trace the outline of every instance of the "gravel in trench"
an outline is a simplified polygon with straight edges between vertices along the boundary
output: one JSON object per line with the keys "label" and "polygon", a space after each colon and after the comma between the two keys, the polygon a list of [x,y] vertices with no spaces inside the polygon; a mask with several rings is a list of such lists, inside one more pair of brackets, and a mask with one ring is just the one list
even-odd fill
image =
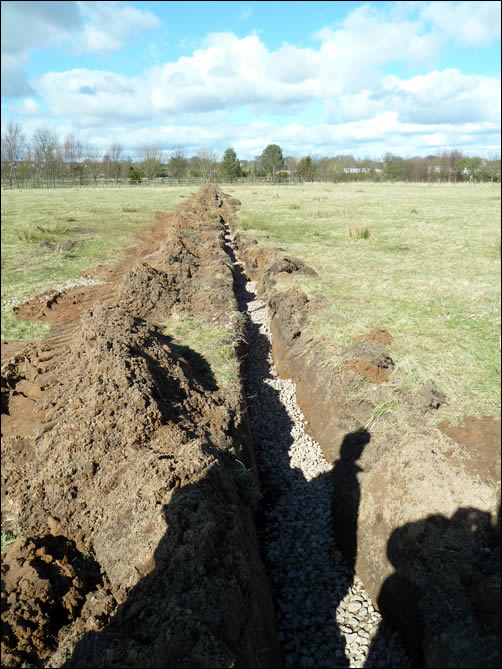
{"label": "gravel in trench", "polygon": [[272,361],[269,324],[265,303],[255,297],[255,283],[247,281],[241,265],[236,259],[231,236],[227,228],[227,250],[236,268],[236,292],[240,310],[247,315],[246,391],[258,467],[264,495],[260,508],[262,553],[271,583],[276,609],[278,637],[283,649],[286,667],[409,667],[413,666],[394,632],[384,626],[380,615],[374,608],[363,586],[336,545],[332,519],[332,481],[329,475],[332,467],[324,458],[319,445],[305,432],[304,417],[296,404],[295,385],[292,381],[278,378]]}

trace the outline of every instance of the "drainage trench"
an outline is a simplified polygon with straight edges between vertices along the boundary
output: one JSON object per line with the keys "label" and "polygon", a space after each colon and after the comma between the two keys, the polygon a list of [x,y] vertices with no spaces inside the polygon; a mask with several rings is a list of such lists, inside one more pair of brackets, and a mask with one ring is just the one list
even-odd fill
{"label": "drainage trench", "polygon": [[333,483],[330,474],[332,467],[323,457],[320,446],[305,431],[304,418],[296,403],[294,381],[278,378],[272,361],[270,332],[266,304],[255,296],[255,282],[247,281],[242,264],[237,258],[232,236],[228,224],[222,220],[225,230],[225,248],[234,266],[235,288],[239,310],[246,315],[247,347],[245,370],[245,386],[256,457],[263,494],[257,518],[261,541],[262,556],[270,578],[276,611],[277,634],[284,653],[285,667],[411,667],[412,663],[403,649],[394,631],[385,626],[360,581],[337,546],[334,535],[332,515]]}

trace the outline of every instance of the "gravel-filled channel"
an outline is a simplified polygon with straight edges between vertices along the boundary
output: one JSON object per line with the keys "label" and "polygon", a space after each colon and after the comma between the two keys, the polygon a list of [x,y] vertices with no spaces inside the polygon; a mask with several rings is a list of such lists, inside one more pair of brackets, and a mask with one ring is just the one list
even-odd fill
{"label": "gravel-filled channel", "polygon": [[263,557],[271,580],[276,609],[278,637],[283,649],[285,667],[412,667],[411,663],[394,632],[382,626],[382,618],[374,608],[362,584],[337,546],[334,534],[332,514],[333,482],[330,475],[332,467],[323,457],[320,446],[306,433],[304,418],[296,403],[294,381],[278,378],[272,361],[270,331],[266,306],[255,294],[255,283],[247,280],[241,264],[236,257],[231,235],[227,226],[227,250],[235,266],[237,298],[240,310],[246,315],[247,329],[246,391],[257,461],[263,492],[259,515]]}

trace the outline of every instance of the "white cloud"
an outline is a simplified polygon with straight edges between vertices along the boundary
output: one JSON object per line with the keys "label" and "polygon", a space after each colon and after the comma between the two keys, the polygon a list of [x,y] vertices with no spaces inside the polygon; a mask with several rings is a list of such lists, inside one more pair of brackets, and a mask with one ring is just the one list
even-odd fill
{"label": "white cloud", "polygon": [[366,88],[355,93],[344,94],[326,105],[326,119],[332,122],[363,119],[386,110],[395,111],[401,121],[433,124],[475,121],[500,121],[500,78],[477,75],[465,75],[455,69],[447,69],[413,77],[407,80],[401,80],[394,76],[388,76],[377,82],[373,88]]}
{"label": "white cloud", "polygon": [[140,32],[159,28],[160,22],[151,12],[134,8],[119,2],[79,2],[67,1],[63,2],[42,0],[24,1],[3,2],[1,6],[2,12],[2,95],[8,97],[16,97],[32,93],[23,68],[29,61],[31,52],[37,49],[62,46],[89,52],[104,53],[121,50],[125,43],[134,39]]}
{"label": "white cloud", "polygon": [[[28,50],[22,43],[16,53],[11,43],[9,70],[17,74],[6,83],[26,98],[15,110],[36,121],[35,94],[44,101],[52,118],[74,127],[88,141],[106,142],[106,137],[115,137],[130,151],[144,143],[161,143],[163,147],[184,145],[189,151],[203,145],[222,150],[231,144],[246,158],[261,152],[267,143],[282,143],[287,152],[362,152],[377,155],[387,149],[415,154],[435,146],[459,146],[461,140],[471,147],[497,145],[500,119],[500,80],[494,76],[466,75],[456,69],[436,70],[406,79],[382,73],[397,60],[407,64],[421,62],[421,72],[449,40],[467,40],[459,21],[448,23],[448,3],[409,2],[390,5],[361,5],[339,24],[318,31],[316,48],[302,48],[286,43],[271,51],[256,32],[241,38],[230,32],[211,34],[191,54],[176,61],[159,64],[136,77],[85,68],[46,73],[36,81],[22,80],[20,63],[26,62]],[[78,11],[61,20],[60,33],[48,31],[50,41],[57,35],[72,35],[78,47],[102,53],[115,51],[140,31],[154,29],[159,23],[150,13],[116,2],[72,2]],[[494,38],[488,27],[490,14],[486,4],[465,2],[459,10],[464,18],[475,16],[475,5],[483,5],[471,38],[482,44]],[[294,124],[276,121],[285,113],[303,112]],[[40,3],[48,14],[36,24],[51,23],[50,3]],[[236,121],[246,115],[262,121],[245,125]],[[306,119],[314,106],[317,111],[310,126]]]}
{"label": "white cloud", "polygon": [[68,117],[72,118],[89,117],[97,124],[105,120],[136,120],[151,117],[150,92],[145,81],[137,78],[127,77],[110,72],[84,69],[77,69],[59,73],[53,72],[45,74],[34,85],[38,94],[42,97],[49,107],[52,114],[59,117]]}
{"label": "white cloud", "polygon": [[448,37],[461,44],[471,46],[487,46],[500,37],[501,6],[499,1],[477,1],[436,1],[425,4],[420,10],[420,15],[422,19],[426,20]]}
{"label": "white cloud", "polygon": [[32,116],[40,112],[40,105],[36,101],[31,98],[25,98],[22,102],[15,106],[15,112],[23,116]]}
{"label": "white cloud", "polygon": [[122,2],[106,1],[82,1],[77,3],[81,12],[91,23],[85,26],[80,42],[80,48],[85,51],[91,51],[97,53],[107,53],[121,50],[126,42],[132,41],[141,31],[155,30],[160,27],[160,21],[155,15],[146,10],[139,10],[131,6],[124,6]]}
{"label": "white cloud", "polygon": [[2,23],[1,28],[2,54],[25,54],[34,49],[55,45],[70,37],[83,27],[83,21],[79,11],[78,2],[50,2],[37,0],[30,1],[2,2]]}

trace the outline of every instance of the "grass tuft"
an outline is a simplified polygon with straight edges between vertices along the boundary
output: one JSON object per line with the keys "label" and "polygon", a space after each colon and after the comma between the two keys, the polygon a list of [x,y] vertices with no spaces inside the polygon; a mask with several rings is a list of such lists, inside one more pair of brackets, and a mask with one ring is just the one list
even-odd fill
{"label": "grass tuft", "polygon": [[349,237],[356,240],[363,239],[367,239],[371,236],[368,227],[360,225],[358,226],[349,226]]}
{"label": "grass tuft", "polygon": [[1,533],[1,551],[2,553],[10,546],[15,542],[18,537],[9,530],[6,531],[2,530]]}
{"label": "grass tuft", "polygon": [[251,508],[255,508],[262,496],[252,471],[246,468],[244,464],[236,458],[235,465],[230,469],[238,490],[239,494],[244,502]]}

